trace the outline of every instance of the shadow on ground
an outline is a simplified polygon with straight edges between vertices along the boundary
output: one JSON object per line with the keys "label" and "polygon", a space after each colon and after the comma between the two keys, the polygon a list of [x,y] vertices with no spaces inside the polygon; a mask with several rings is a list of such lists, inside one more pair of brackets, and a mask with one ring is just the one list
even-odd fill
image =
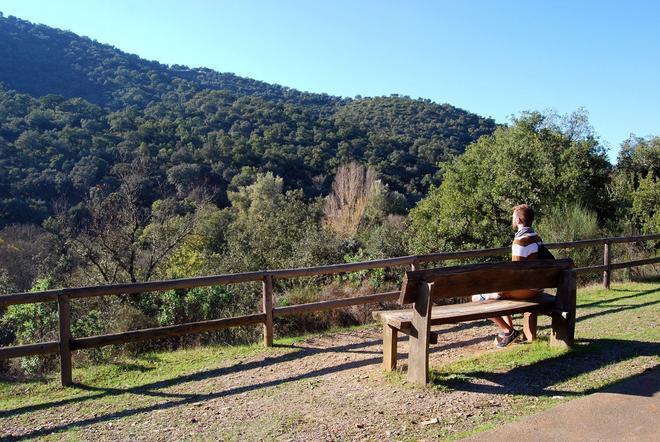
{"label": "shadow on ground", "polygon": [[[89,392],[88,395],[17,408],[0,412],[0,419],[72,404],[109,397],[130,394],[156,397],[166,400],[156,404],[130,408],[33,431],[7,440],[20,440],[37,437],[72,428],[78,428],[159,410],[164,410],[239,394],[370,365],[381,364],[380,339],[327,348],[313,348],[295,345],[281,346],[292,351],[276,356],[267,356],[262,359],[187,375],[130,388],[111,388],[77,384],[76,388]],[[440,371],[432,371],[431,378],[434,385],[453,390],[499,394],[518,394],[534,396],[573,395],[578,393],[553,390],[553,386],[574,377],[612,364],[639,356],[652,356],[660,353],[660,344],[652,342],[606,339],[578,340],[575,350],[550,359],[514,368],[502,373],[479,371],[468,372],[449,378]],[[208,394],[178,393],[163,391],[171,387],[248,370],[267,367],[325,353],[363,354],[373,356],[265,382],[239,386]],[[617,297],[606,301],[597,301],[580,307],[603,308],[603,312],[590,312],[577,319],[581,321],[593,317],[654,304],[650,302],[633,305],[605,305],[624,299],[645,296],[658,290],[651,290],[633,295]],[[493,338],[489,335],[435,346],[430,351],[438,352],[486,341]],[[486,320],[445,328],[445,332],[456,332],[485,325]],[[136,370],[142,371],[144,367],[140,366]]]}
{"label": "shadow on ground", "polygon": [[447,389],[492,394],[508,394],[538,396],[548,396],[561,395],[566,396],[590,394],[603,388],[588,390],[577,393],[553,389],[552,387],[577,376],[620,362],[640,356],[657,356],[660,352],[660,343],[654,342],[608,339],[583,339],[577,341],[573,350],[555,357],[516,367],[505,372],[479,371],[468,371],[460,373],[443,374],[441,370],[431,370],[431,384]]}

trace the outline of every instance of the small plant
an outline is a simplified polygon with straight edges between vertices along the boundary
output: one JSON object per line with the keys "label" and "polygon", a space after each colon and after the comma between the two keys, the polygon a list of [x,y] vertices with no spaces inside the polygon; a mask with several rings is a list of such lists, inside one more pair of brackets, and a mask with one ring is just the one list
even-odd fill
{"label": "small plant", "polygon": [[[47,303],[21,304],[10,306],[0,320],[0,326],[3,330],[3,334],[14,335],[14,345],[19,345],[58,340],[57,332],[58,328],[57,307],[55,303],[49,302]],[[27,374],[36,374],[52,369],[55,363],[55,356],[35,356],[20,358],[20,366]],[[49,279],[39,279],[31,291],[40,291],[49,289],[50,283]]]}
{"label": "small plant", "polygon": [[[544,212],[535,228],[545,243],[574,241],[584,239],[598,238],[601,234],[596,213],[578,203],[560,205]],[[600,264],[602,260],[602,250],[589,247],[584,248],[574,248],[566,250],[559,250],[557,258],[563,255],[572,258],[577,268]]]}

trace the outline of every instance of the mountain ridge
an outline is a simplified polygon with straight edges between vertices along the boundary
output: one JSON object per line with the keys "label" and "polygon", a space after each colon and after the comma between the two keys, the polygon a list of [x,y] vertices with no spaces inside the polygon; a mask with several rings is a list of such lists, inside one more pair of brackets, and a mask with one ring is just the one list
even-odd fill
{"label": "mountain ridge", "polygon": [[193,189],[202,187],[220,207],[228,204],[227,192],[254,181],[258,173],[271,172],[284,178],[285,189],[302,189],[307,199],[327,194],[337,166],[352,161],[369,164],[392,192],[400,193],[410,207],[441,179],[439,164],[461,154],[471,142],[494,131],[496,122],[450,105],[395,95],[387,97],[347,98],[307,92],[202,68],[189,68],[150,61],[73,33],[11,17],[0,17],[0,104],[0,190],[0,225],[15,222],[40,222],[52,214],[55,206],[74,207],[99,185],[109,193],[117,186],[120,170],[135,169],[137,164],[148,165],[150,188],[144,190],[144,204],[167,197],[182,198]]}

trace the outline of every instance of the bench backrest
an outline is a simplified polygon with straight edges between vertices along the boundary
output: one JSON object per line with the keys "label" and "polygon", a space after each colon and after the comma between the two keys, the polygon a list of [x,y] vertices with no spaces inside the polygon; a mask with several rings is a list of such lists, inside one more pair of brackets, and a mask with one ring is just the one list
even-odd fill
{"label": "bench backrest", "polygon": [[558,287],[560,283],[560,277],[563,271],[573,268],[573,262],[570,258],[559,260],[540,260],[485,263],[412,271],[407,271],[403,282],[399,304],[414,303],[418,292],[419,285],[423,283],[432,284],[431,294],[431,300],[442,298],[457,297],[499,291],[523,289],[548,288]]}

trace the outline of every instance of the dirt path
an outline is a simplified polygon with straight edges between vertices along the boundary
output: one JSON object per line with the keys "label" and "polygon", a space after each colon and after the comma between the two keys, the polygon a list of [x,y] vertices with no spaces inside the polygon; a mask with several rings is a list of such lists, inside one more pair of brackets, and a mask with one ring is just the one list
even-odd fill
{"label": "dirt path", "polygon": [[[604,380],[636,374],[657,365],[658,342],[636,341],[622,346],[611,340],[584,339],[586,351],[498,371],[488,370],[471,378],[447,379],[425,388],[408,386],[401,374],[387,375],[380,369],[382,345],[380,327],[367,329],[311,338],[292,347],[280,347],[249,357],[240,357],[220,367],[134,388],[118,387],[113,389],[84,387],[90,395],[0,412],[0,438],[17,439],[52,437],[91,440],[179,440],[187,438],[206,440],[411,440],[456,437],[481,425],[492,425],[557,404],[582,393],[579,376],[588,373]],[[431,367],[437,367],[476,354],[493,352],[493,327],[487,320],[465,324],[440,327],[439,343],[431,348]],[[597,321],[603,311],[584,309],[581,314],[590,321]],[[408,342],[403,337],[398,344],[404,361]],[[547,319],[540,321],[542,336],[547,333]]]}
{"label": "dirt path", "polygon": [[[43,436],[55,430],[75,426],[80,428],[74,434],[85,439],[112,439],[171,440],[186,437],[239,439],[324,440],[399,437],[413,426],[451,410],[454,421],[462,418],[461,405],[478,404],[491,405],[488,399],[458,391],[440,394],[423,389],[406,387],[405,382],[388,383],[380,367],[382,346],[380,328],[368,329],[312,338],[293,347],[281,347],[247,360],[236,360],[233,365],[131,390],[104,391],[103,395],[133,395],[133,407],[116,412],[106,412],[99,400],[89,400],[46,407],[29,420],[14,418],[3,419],[5,436],[22,437]],[[486,351],[492,347],[492,328],[483,322],[448,327],[431,353],[431,362],[446,362],[471,353]],[[399,347],[405,364],[406,339],[402,337]]]}

